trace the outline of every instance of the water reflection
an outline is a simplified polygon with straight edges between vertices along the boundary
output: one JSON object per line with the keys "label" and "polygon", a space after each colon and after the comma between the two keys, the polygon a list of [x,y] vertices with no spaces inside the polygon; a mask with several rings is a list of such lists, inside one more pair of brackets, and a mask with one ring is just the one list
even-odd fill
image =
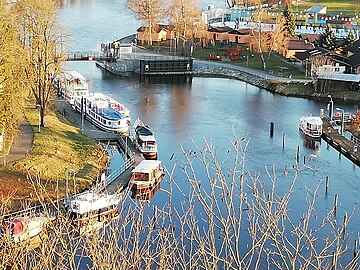
{"label": "water reflection", "polygon": [[303,143],[304,147],[313,150],[320,151],[321,140],[320,138],[318,139],[311,138],[307,136],[303,135]]}
{"label": "water reflection", "polygon": [[149,189],[147,190],[132,190],[132,194],[131,196],[133,199],[142,200],[144,201],[151,200],[160,188],[160,182],[156,183]]}

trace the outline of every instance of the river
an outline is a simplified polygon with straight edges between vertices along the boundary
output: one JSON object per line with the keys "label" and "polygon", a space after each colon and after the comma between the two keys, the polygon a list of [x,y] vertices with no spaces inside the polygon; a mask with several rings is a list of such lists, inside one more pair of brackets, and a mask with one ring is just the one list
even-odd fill
{"label": "river", "polygon": [[[180,164],[185,160],[180,149],[181,144],[186,150],[195,149],[194,142],[200,146],[204,145],[204,138],[211,139],[213,145],[218,147],[219,157],[223,158],[230,147],[230,142],[234,134],[239,138],[249,138],[249,150],[246,157],[246,168],[251,172],[260,174],[266,179],[266,168],[275,167],[278,177],[280,192],[282,187],[281,181],[289,181],[283,168],[290,168],[294,162],[298,146],[300,146],[300,155],[309,160],[308,167],[299,177],[296,191],[293,198],[293,212],[301,211],[300,205],[305,202],[305,187],[313,188],[319,180],[329,176],[329,194],[325,195],[325,188],[320,187],[319,198],[316,205],[317,213],[321,216],[332,207],[335,193],[339,196],[338,218],[346,212],[350,214],[355,209],[355,214],[347,230],[353,237],[358,233],[359,215],[360,169],[344,157],[339,157],[338,152],[323,141],[316,149],[311,149],[304,144],[303,138],[298,129],[299,118],[304,115],[319,115],[321,107],[326,109],[327,103],[298,98],[286,97],[271,93],[241,81],[219,78],[181,78],[156,81],[141,81],[135,78],[124,78],[112,75],[96,67],[94,62],[70,62],[65,65],[82,73],[89,82],[90,90],[105,92],[126,105],[130,109],[132,120],[139,116],[144,123],[149,124],[154,132],[159,146],[159,159],[163,161],[167,169],[171,170],[175,164]],[[111,41],[136,32],[140,24],[131,12],[125,8],[123,0],[69,0],[62,3],[60,14],[60,21],[65,23],[72,37],[69,47],[69,51],[81,51],[98,50],[101,43]],[[159,190],[152,200],[151,204],[164,204],[168,196]],[[337,103],[334,107],[339,107],[348,112],[354,112],[357,106]],[[274,138],[269,136],[269,122],[275,122]],[[180,168],[176,175],[180,179],[185,178]],[[282,139],[284,132],[286,136],[285,148],[282,147]],[[168,188],[165,180],[162,189]],[[185,189],[186,182],[180,181]]]}

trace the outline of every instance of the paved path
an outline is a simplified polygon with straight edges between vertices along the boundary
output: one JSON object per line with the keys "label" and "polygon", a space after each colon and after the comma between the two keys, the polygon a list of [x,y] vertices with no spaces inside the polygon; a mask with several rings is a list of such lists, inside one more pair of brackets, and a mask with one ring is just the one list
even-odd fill
{"label": "paved path", "polygon": [[34,138],[34,132],[32,127],[26,118],[24,117],[20,124],[19,128],[20,130],[20,135],[18,139],[17,144],[12,147],[9,154],[8,154],[6,158],[2,160],[2,164],[6,164],[6,163],[22,159],[28,154],[31,152]]}

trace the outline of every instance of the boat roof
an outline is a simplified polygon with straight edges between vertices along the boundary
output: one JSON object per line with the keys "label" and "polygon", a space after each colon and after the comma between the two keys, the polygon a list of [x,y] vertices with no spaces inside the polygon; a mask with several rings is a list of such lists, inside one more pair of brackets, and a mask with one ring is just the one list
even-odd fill
{"label": "boat roof", "polygon": [[146,136],[152,136],[153,134],[153,133],[150,129],[149,127],[145,126],[137,126],[136,129],[136,133],[137,131],[139,135]]}
{"label": "boat roof", "polygon": [[305,116],[307,117],[302,117],[301,119],[312,125],[322,125],[323,123],[322,119],[320,117],[312,116]]}
{"label": "boat roof", "polygon": [[70,70],[66,71],[63,71],[63,73],[65,77],[68,81],[73,81],[71,80],[79,79],[83,81],[86,81],[85,77],[83,75],[78,72],[74,70]]}
{"label": "boat roof", "polygon": [[156,160],[142,160],[132,171],[132,173],[136,172],[143,173],[149,173],[153,171],[155,169],[161,165],[162,161]]}
{"label": "boat roof", "polygon": [[101,112],[98,114],[101,115],[105,118],[109,120],[115,120],[113,121],[121,120],[125,118],[125,116],[118,111],[115,110],[111,108],[106,108]]}
{"label": "boat roof", "polygon": [[81,214],[92,211],[100,209],[106,207],[113,206],[118,204],[120,200],[119,196],[115,194],[107,194],[103,193],[101,194],[89,191],[87,191],[70,198],[70,211]]}

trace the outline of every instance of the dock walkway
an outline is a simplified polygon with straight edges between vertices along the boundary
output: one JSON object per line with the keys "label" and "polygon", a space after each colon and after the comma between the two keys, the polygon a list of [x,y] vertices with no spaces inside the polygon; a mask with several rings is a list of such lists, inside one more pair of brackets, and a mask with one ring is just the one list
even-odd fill
{"label": "dock walkway", "polygon": [[338,131],[332,123],[332,121],[327,117],[323,119],[323,132],[322,137],[326,142],[339,151],[339,155],[343,154],[346,157],[359,167],[360,165],[360,145],[358,144],[359,140],[350,140],[346,138],[341,134],[340,135]]}

